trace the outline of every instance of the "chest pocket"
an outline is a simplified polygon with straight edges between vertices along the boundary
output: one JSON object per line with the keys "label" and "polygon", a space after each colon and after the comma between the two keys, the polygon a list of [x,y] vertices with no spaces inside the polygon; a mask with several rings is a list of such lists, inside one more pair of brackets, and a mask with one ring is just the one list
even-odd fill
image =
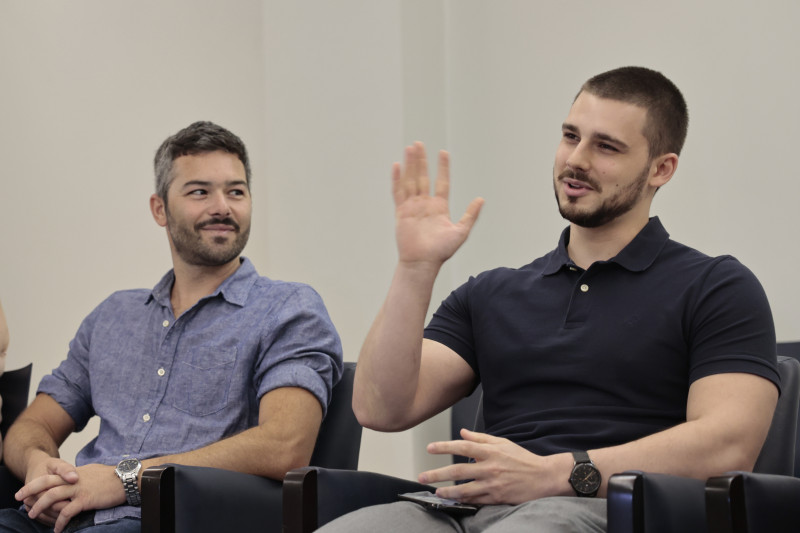
{"label": "chest pocket", "polygon": [[236,358],[236,349],[222,350],[214,348],[197,348],[175,363],[167,394],[166,401],[175,408],[194,416],[206,416],[220,411],[228,404],[231,385]]}

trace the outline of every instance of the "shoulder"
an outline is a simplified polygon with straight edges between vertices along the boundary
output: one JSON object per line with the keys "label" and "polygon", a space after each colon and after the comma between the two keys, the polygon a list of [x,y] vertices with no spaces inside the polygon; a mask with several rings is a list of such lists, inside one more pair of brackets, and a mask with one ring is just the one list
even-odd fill
{"label": "shoulder", "polygon": [[138,313],[140,310],[144,310],[151,297],[151,290],[147,289],[130,289],[117,291],[111,294],[99,303],[86,317],[83,322],[84,326],[89,325],[106,320],[111,320],[118,321],[127,316]]}
{"label": "shoulder", "polygon": [[538,279],[542,276],[549,263],[549,254],[521,267],[499,267],[487,270],[469,278],[459,289],[468,291],[477,290],[481,291],[486,290],[491,291],[507,285],[517,285],[526,281]]}
{"label": "shoulder", "polygon": [[675,275],[691,276],[696,280],[706,282],[732,281],[736,280],[753,282],[757,280],[753,272],[732,255],[710,256],[690,247],[674,241],[669,240],[665,246],[659,262],[661,267],[673,271]]}
{"label": "shoulder", "polygon": [[247,306],[263,307],[267,311],[271,313],[284,313],[292,315],[301,314],[321,314],[327,316],[327,311],[321,295],[310,285],[299,282],[274,280],[260,275],[254,282],[247,298]]}

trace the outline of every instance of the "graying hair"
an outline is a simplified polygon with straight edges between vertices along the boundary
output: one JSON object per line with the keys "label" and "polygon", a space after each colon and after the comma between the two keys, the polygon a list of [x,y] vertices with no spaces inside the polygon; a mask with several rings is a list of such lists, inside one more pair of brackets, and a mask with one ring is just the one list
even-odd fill
{"label": "graying hair", "polygon": [[236,155],[244,166],[245,170],[247,186],[250,187],[251,171],[246,147],[240,138],[225,128],[208,121],[199,121],[192,124],[166,139],[157,150],[154,160],[155,182],[156,193],[166,204],[168,189],[174,177],[173,172],[173,163],[178,157],[218,151],[223,151]]}

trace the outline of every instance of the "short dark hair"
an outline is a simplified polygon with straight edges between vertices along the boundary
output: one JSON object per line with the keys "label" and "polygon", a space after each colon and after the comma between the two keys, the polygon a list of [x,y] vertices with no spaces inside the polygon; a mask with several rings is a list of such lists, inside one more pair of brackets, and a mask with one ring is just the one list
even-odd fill
{"label": "short dark hair", "polygon": [[208,121],[199,121],[192,124],[166,139],[157,150],[154,160],[156,194],[166,202],[168,189],[173,179],[173,163],[178,157],[218,151],[223,151],[236,155],[244,166],[248,189],[250,185],[251,172],[246,147],[240,138],[225,128]]}
{"label": "short dark hair", "polygon": [[645,108],[647,112],[647,119],[643,133],[648,142],[651,158],[668,153],[680,154],[688,131],[688,109],[683,96],[675,84],[659,72],[643,67],[628,66],[619,68],[594,76],[584,83],[576,98],[584,91],[595,96],[629,103]]}

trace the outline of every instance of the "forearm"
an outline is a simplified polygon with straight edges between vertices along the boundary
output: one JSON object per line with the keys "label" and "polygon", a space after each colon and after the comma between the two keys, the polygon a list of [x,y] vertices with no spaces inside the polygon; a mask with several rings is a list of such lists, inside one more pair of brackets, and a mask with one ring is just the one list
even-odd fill
{"label": "forearm", "polygon": [[24,480],[31,464],[49,457],[59,457],[58,443],[54,441],[49,432],[38,422],[28,419],[19,419],[11,427],[5,440],[3,454],[4,462],[16,477]]}
{"label": "forearm", "polygon": [[395,425],[403,425],[403,419],[412,412],[419,379],[424,324],[434,284],[440,265],[408,264],[400,262],[397,267],[386,299],[365,340],[360,353],[354,384],[353,407],[360,422],[367,427],[383,426],[392,429]]}
{"label": "forearm", "polygon": [[317,398],[305,389],[294,387],[284,387],[270,391],[262,397],[260,404],[259,425],[233,436],[192,451],[143,460],[144,467],[168,463],[212,467],[242,472],[281,480],[290,469],[308,465],[313,451],[322,418],[322,410]]}
{"label": "forearm", "polygon": [[752,470],[763,442],[766,430],[743,431],[732,428],[728,431],[704,427],[700,421],[684,423],[664,431],[630,443],[614,447],[589,451],[590,456],[602,473],[603,481],[600,494],[605,495],[608,480],[611,475],[627,470],[637,470],[703,479],[729,471],[738,470]]}
{"label": "forearm", "polygon": [[143,460],[143,468],[169,463],[196,466],[202,466],[242,472],[280,480],[290,469],[308,465],[310,454],[298,451],[301,443],[294,440],[279,442],[266,436],[257,428],[252,428],[240,434],[195,450]]}

